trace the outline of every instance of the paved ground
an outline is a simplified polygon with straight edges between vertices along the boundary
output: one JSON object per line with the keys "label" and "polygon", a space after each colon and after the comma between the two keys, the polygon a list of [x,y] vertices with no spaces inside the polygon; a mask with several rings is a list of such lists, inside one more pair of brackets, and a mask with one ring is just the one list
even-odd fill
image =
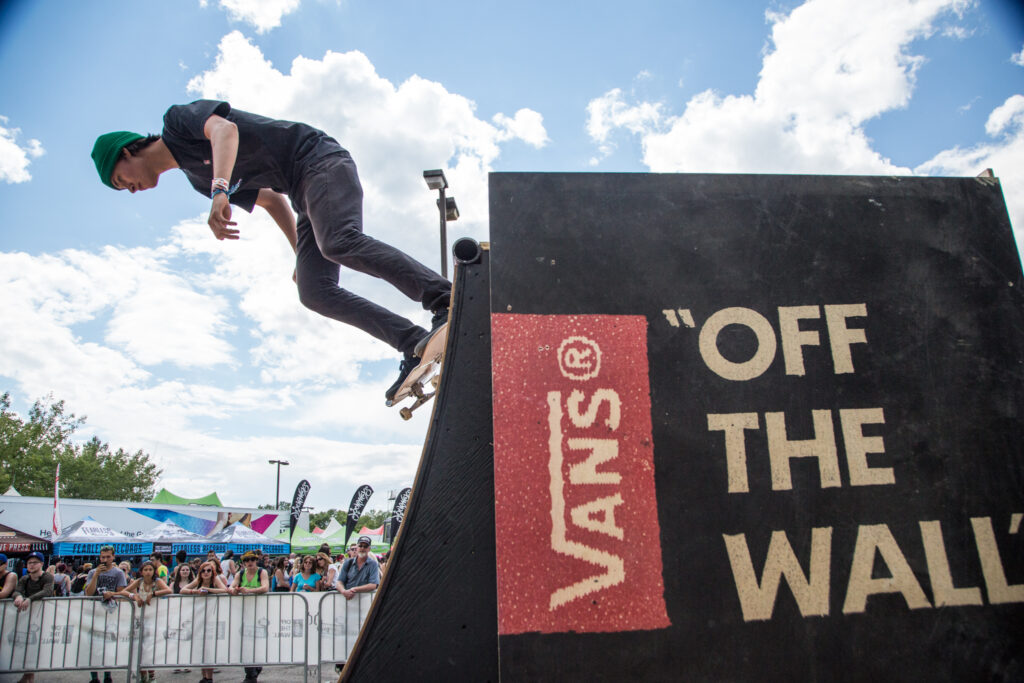
{"label": "paved ground", "polygon": [[[258,679],[262,683],[301,683],[303,679],[303,668],[300,664],[291,666],[266,667]],[[90,674],[85,671],[61,671],[36,674],[36,683],[88,683]],[[173,673],[173,669],[157,669],[156,683],[196,683],[201,677],[200,669],[194,669],[189,673]],[[213,677],[217,683],[240,683],[244,677],[243,667],[220,667]],[[330,665],[324,665],[322,681],[336,681],[337,675]],[[0,674],[0,683],[15,683],[20,678],[20,674]],[[119,672],[112,677],[114,683],[124,683],[126,679],[124,672]],[[308,679],[309,683],[316,683],[314,673],[312,670]]]}

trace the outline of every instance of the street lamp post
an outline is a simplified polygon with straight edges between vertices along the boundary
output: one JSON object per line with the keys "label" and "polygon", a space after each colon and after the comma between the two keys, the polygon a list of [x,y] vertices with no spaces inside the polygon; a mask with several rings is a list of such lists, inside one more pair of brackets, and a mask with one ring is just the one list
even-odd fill
{"label": "street lamp post", "polygon": [[437,169],[424,171],[423,176],[429,189],[439,191],[439,197],[437,201],[440,217],[441,270],[441,275],[447,279],[447,242],[446,227],[447,221],[456,221],[460,215],[454,197],[446,197],[445,191],[448,187],[448,183],[442,169]]}
{"label": "street lamp post", "polygon": [[274,500],[275,504],[274,509],[276,510],[280,509],[279,489],[280,485],[280,468],[283,464],[286,466],[290,464],[288,461],[278,460],[268,460],[269,464],[277,464],[277,474]]}

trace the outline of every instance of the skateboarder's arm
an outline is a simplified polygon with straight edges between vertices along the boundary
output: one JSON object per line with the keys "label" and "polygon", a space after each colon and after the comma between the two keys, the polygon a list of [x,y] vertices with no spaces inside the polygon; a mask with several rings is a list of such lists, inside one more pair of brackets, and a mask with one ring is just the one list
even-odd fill
{"label": "skateboarder's arm", "polygon": [[[231,177],[237,156],[238,146],[238,130],[235,124],[218,115],[211,115],[204,125],[204,134],[210,141],[212,149],[213,177],[226,180],[230,186]],[[238,239],[238,230],[230,227],[237,224],[231,220],[231,211],[227,193],[220,192],[212,197],[212,205],[208,223],[215,237],[220,240],[227,239]]]}
{"label": "skateboarder's arm", "polygon": [[295,217],[290,207],[290,203],[285,195],[275,192],[268,188],[261,188],[259,192],[255,204],[265,209],[282,231],[294,251],[297,249],[296,227]]}

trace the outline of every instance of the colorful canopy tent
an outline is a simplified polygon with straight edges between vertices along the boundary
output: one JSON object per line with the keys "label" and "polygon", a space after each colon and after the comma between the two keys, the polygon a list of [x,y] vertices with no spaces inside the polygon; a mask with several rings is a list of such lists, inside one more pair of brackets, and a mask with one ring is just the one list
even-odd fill
{"label": "colorful canopy tent", "polygon": [[2,495],[7,496],[15,496],[19,497],[22,495],[12,486]]}
{"label": "colorful canopy tent", "polygon": [[329,536],[335,533],[340,530],[344,530],[344,526],[339,522],[337,518],[332,517],[327,527],[325,528],[323,533],[325,537]]}
{"label": "colorful canopy tent", "polygon": [[265,553],[278,554],[288,552],[288,545],[284,542],[268,537],[253,530],[240,522],[236,522],[207,538],[203,544],[174,544],[175,548],[182,546],[188,551],[192,545],[219,545],[225,549],[230,549],[236,553],[240,553],[258,549]]}
{"label": "colorful canopy tent", "polygon": [[325,530],[320,528],[319,526],[314,526],[314,528],[311,533],[315,534],[316,535],[321,535],[323,534]]}
{"label": "colorful canopy tent", "polygon": [[139,540],[160,543],[189,542],[202,542],[206,540],[204,536],[190,531],[171,521],[166,521],[157,525],[136,538]]}
{"label": "colorful canopy tent", "polygon": [[22,532],[8,526],[0,524],[0,552],[10,555],[15,554],[26,554],[33,551],[37,551],[49,554],[52,545],[45,539]]}
{"label": "colorful canopy tent", "polygon": [[83,519],[65,528],[60,535],[53,540],[54,554],[58,556],[87,556],[98,555],[101,547],[108,545],[113,546],[115,555],[148,555],[153,551],[152,542],[142,542],[115,531],[88,516]]}
{"label": "colorful canopy tent", "polygon": [[343,526],[339,525],[337,530],[328,535],[327,533],[320,539],[321,543],[327,543],[330,547],[332,554],[344,553],[348,546],[344,536],[345,530]]}
{"label": "colorful canopy tent", "polygon": [[[291,551],[300,554],[311,554],[316,552],[320,546],[326,540],[323,536],[316,535],[297,526],[291,540]],[[287,540],[287,531],[282,532]]]}
{"label": "colorful canopy tent", "polygon": [[163,488],[156,495],[151,502],[157,504],[191,505],[203,505],[223,507],[222,503],[215,492],[199,498],[190,499],[181,497],[174,494]]}

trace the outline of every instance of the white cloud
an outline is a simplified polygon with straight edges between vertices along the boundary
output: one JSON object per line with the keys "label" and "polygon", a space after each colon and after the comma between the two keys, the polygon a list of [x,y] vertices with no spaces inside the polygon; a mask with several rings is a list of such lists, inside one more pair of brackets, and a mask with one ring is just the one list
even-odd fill
{"label": "white cloud", "polygon": [[634,106],[626,105],[621,89],[614,89],[588,102],[586,130],[591,139],[598,143],[599,157],[591,159],[591,165],[595,165],[614,151],[615,146],[610,140],[611,133],[618,128],[623,128],[632,133],[642,135],[659,126],[664,114],[662,104],[643,102]]}
{"label": "white cloud", "polygon": [[1019,245],[1024,245],[1024,173],[1021,169],[1021,161],[1024,157],[1024,95],[1016,94],[992,111],[986,123],[985,131],[993,140],[965,149],[958,147],[941,152],[914,170],[918,173],[959,176],[973,176],[990,167],[1000,179],[1011,222],[1015,227]]}
{"label": "white cloud", "polygon": [[923,58],[907,52],[912,40],[931,35],[939,18],[960,12],[969,4],[966,0],[810,0],[787,14],[767,14],[772,26],[771,43],[764,58],[759,82],[753,95],[722,95],[710,90],[694,95],[680,116],[667,116],[662,103],[628,103],[619,90],[612,90],[588,104],[588,131],[604,155],[612,145],[611,134],[621,128],[640,136],[645,162],[653,171],[863,173],[907,173],[873,150],[863,128],[867,121],[887,111],[907,106]]}
{"label": "white cloud", "polygon": [[510,118],[500,113],[495,115],[492,119],[497,126],[502,130],[499,134],[497,139],[503,141],[517,138],[538,149],[542,148],[550,141],[543,126],[543,116],[537,112],[525,108],[517,111],[514,117]]}
{"label": "white cloud", "polygon": [[[253,26],[259,34],[265,33],[281,25],[282,17],[298,9],[301,0],[220,0],[220,6],[227,11],[232,20],[246,22]],[[207,6],[204,1],[201,6]]]}
{"label": "white cloud", "polygon": [[1012,55],[1011,58],[1012,63],[1020,66],[1024,66],[1024,47],[1022,47],[1021,51]]}
{"label": "white cloud", "polygon": [[28,169],[32,159],[42,156],[45,152],[40,140],[30,139],[25,146],[19,145],[16,140],[21,131],[17,128],[6,128],[9,121],[7,117],[0,115],[0,180],[10,183],[21,183],[31,180],[31,175]]}

